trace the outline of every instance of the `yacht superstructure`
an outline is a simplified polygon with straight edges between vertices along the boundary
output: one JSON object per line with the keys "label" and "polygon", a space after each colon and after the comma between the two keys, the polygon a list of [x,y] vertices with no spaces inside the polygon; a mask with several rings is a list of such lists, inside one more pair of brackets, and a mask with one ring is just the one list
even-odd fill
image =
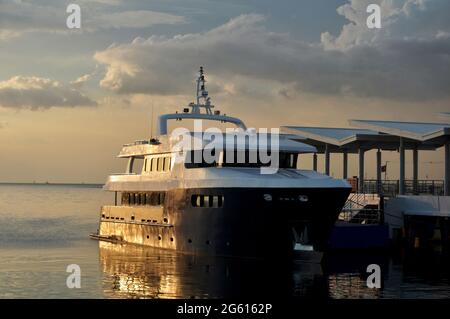
{"label": "yacht superstructure", "polygon": [[[282,254],[289,255],[295,243],[320,251],[325,249],[333,225],[350,192],[350,186],[346,181],[332,178],[314,171],[297,169],[298,154],[316,152],[313,146],[291,140],[287,136],[270,134],[266,136],[248,129],[240,119],[220,114],[213,106],[206,90],[203,68],[199,70],[196,101],[179,113],[160,115],[158,136],[123,146],[118,157],[128,159],[126,173],[111,175],[104,186],[105,190],[115,192],[116,198],[115,205],[102,207],[97,238],[139,244],[200,254],[246,256],[269,256]],[[168,134],[168,120],[187,120],[205,120],[234,124],[238,129],[231,140],[228,132],[211,138],[211,134],[195,134],[199,132],[185,132],[192,143],[180,150],[180,137]],[[269,145],[263,138],[277,139],[277,147],[270,149],[267,154],[277,155],[276,171],[266,174],[261,171],[270,166],[259,157],[261,147]],[[206,162],[203,155],[207,152],[214,159]],[[134,174],[138,159],[143,163]]]}

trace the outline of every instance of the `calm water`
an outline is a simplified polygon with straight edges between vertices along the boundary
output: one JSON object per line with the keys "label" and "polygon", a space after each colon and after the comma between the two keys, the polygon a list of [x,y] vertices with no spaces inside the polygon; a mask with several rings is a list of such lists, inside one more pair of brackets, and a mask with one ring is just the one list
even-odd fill
{"label": "calm water", "polygon": [[[333,255],[324,260],[323,266],[298,263],[276,269],[259,261],[231,258],[197,257],[137,246],[102,243],[89,239],[89,233],[96,231],[100,205],[113,203],[113,195],[96,188],[83,186],[27,185],[0,185],[0,298],[192,298],[247,296],[283,296],[349,298],[450,298],[450,262],[436,253],[417,256],[400,256],[394,259],[375,255]],[[381,289],[367,289],[365,269],[371,263],[380,264],[383,273]],[[81,268],[81,289],[68,289],[66,285],[67,274],[66,267],[70,264],[78,264]]]}

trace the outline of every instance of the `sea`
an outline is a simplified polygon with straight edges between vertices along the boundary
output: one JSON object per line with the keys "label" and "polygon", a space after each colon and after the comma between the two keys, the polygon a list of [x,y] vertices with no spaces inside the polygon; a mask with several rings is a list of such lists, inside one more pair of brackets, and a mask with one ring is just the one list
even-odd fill
{"label": "sea", "polygon": [[[177,252],[132,245],[101,242],[92,239],[88,236],[97,231],[101,205],[113,204],[115,195],[102,190],[101,185],[22,184],[0,184],[0,298],[35,298],[39,299],[58,298],[161,298],[215,298],[284,296],[294,298],[368,299],[417,298],[450,298],[450,258],[438,250],[422,252],[345,252],[325,254],[322,264],[298,261],[273,267],[278,261],[267,262],[260,260],[242,258],[195,256]],[[374,287],[368,265],[378,265],[380,270],[379,283]],[[74,281],[74,274],[79,275],[79,282]]]}

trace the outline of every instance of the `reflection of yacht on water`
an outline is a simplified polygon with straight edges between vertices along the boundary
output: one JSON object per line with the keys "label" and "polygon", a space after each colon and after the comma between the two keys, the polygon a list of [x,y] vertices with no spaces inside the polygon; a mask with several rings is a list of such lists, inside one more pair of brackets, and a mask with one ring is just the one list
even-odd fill
{"label": "reflection of yacht on water", "polygon": [[[247,129],[242,120],[214,112],[205,87],[205,78],[201,67],[197,83],[197,103],[192,103],[180,113],[162,115],[159,119],[159,135],[151,139],[124,145],[119,157],[128,159],[126,174],[111,175],[103,189],[117,193],[115,206],[102,206],[99,231],[93,237],[106,240],[115,240],[201,254],[249,256],[270,256],[292,252],[295,241],[305,250],[324,250],[335,221],[350,191],[349,183],[309,170],[296,169],[298,154],[315,152],[314,147],[291,140],[282,135],[270,137],[279,139],[278,149],[271,149],[279,158],[277,171],[272,174],[261,174],[261,170],[268,165],[258,157],[256,161],[249,153],[258,154],[260,148],[266,144],[261,135]],[[213,153],[216,159],[212,162],[190,160],[196,157],[197,152],[204,154],[212,138],[202,134],[188,151],[182,152],[178,149],[179,140],[167,135],[167,120],[189,119],[206,120],[233,124],[242,129],[239,134],[258,136],[255,148],[246,140],[232,139],[233,143],[225,143]],[[141,159],[143,163],[140,173],[132,173],[137,159]],[[229,142],[228,135],[233,133],[226,132],[223,136]],[[234,158],[244,158],[243,162],[236,162]],[[189,132],[190,136],[199,136]]]}
{"label": "reflection of yacht on water", "polygon": [[[202,255],[180,254],[173,251],[138,245],[126,245],[104,242],[100,242],[99,248],[100,266],[103,272],[103,287],[105,296],[110,298],[232,298],[249,296],[266,298],[270,296],[278,297],[307,296],[328,296],[325,279],[321,270],[321,266],[316,264],[292,264],[292,267],[274,269],[273,265],[265,262],[261,263],[259,259],[245,258],[232,258]],[[277,270],[277,276],[267,276]]]}

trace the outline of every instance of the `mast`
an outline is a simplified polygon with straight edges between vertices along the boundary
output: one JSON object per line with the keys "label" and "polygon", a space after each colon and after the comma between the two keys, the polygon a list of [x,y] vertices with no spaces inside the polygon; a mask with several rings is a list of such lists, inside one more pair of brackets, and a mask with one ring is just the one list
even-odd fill
{"label": "mast", "polygon": [[191,103],[188,105],[192,108],[191,113],[198,114],[202,113],[201,112],[201,108],[205,108],[205,113],[208,114],[213,114],[212,109],[215,105],[211,105],[211,99],[208,95],[208,91],[206,89],[206,83],[203,66],[202,68],[202,65],[200,68],[198,77],[196,81],[197,85],[196,99],[196,103]]}
{"label": "mast", "polygon": [[[184,108],[182,113],[165,114],[159,116],[158,135],[163,135],[167,134],[167,120],[175,120],[180,121],[183,119],[196,119],[218,121],[224,123],[232,123],[245,131],[247,126],[238,118],[222,115],[219,110],[213,111],[214,105],[211,104],[211,99],[207,90],[206,89],[206,82],[203,68],[201,65],[196,82],[196,102],[189,103],[188,107]],[[203,108],[205,112],[201,112]]]}

